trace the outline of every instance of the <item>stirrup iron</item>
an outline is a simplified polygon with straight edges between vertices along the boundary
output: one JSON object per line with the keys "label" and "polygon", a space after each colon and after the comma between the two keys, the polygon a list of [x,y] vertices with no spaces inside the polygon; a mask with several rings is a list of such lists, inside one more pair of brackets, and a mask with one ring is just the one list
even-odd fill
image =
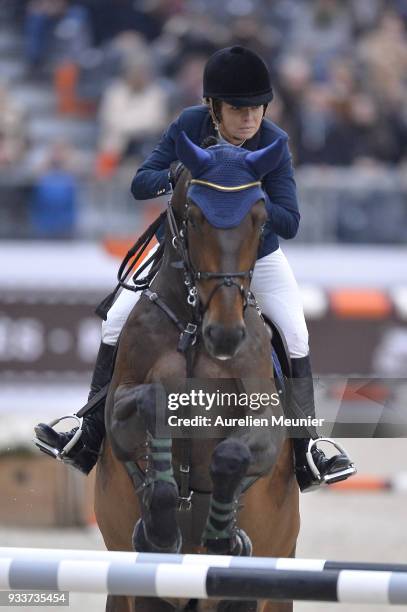
{"label": "stirrup iron", "polygon": [[[356,468],[345,449],[337,442],[333,439],[329,438],[322,437],[314,439],[310,439],[306,456],[308,465],[313,475],[320,484],[333,484],[343,480],[357,472]],[[311,452],[312,448],[321,442],[326,442],[332,444],[338,451],[349,459],[350,464],[347,468],[335,471],[334,473],[322,476],[315,463]]]}
{"label": "stirrup iron", "polygon": [[51,446],[36,436],[33,437],[33,441],[40,449],[49,454],[58,460],[64,461],[66,456],[69,452],[76,444],[82,435],[82,430],[83,418],[76,415],[68,415],[51,420],[47,425],[52,428],[56,425],[63,420],[68,419],[75,419],[78,424],[78,429],[75,433],[72,438],[65,446],[61,451]]}

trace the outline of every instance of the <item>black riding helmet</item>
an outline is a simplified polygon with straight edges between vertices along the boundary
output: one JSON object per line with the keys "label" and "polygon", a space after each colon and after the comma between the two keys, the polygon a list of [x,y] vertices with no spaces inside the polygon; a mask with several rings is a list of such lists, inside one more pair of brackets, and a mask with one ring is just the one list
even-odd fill
{"label": "black riding helmet", "polygon": [[255,106],[266,105],[272,100],[273,95],[268,68],[263,60],[255,52],[240,46],[234,46],[219,50],[210,57],[205,66],[203,80],[203,98],[220,99],[234,106]]}

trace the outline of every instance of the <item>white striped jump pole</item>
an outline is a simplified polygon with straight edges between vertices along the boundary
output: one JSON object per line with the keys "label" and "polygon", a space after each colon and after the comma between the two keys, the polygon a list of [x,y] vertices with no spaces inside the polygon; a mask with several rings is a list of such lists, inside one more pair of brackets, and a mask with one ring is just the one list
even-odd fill
{"label": "white striped jump pole", "polygon": [[382,571],[389,572],[407,572],[407,564],[335,561],[316,559],[257,557],[244,557],[221,555],[189,554],[167,554],[98,550],[46,549],[11,547],[0,547],[0,558],[10,558],[14,560],[46,561],[59,562],[68,560],[110,562],[114,561],[131,563],[156,564],[161,563],[183,565],[197,565],[211,567],[227,567],[245,569],[267,569],[311,571],[334,570]]}
{"label": "white striped jump pole", "polygon": [[[200,562],[180,563],[164,563],[138,562],[133,553],[112,553],[124,555],[133,555],[133,559],[128,558],[104,560],[95,558],[86,560],[74,558],[59,560],[29,552],[30,549],[22,549],[25,554],[18,557],[2,555],[0,559],[0,589],[7,590],[31,589],[36,590],[67,591],[150,597],[177,598],[268,599],[278,601],[303,600],[353,603],[407,605],[407,572],[326,569],[322,570],[274,569],[253,567],[249,568],[228,566],[219,567]],[[95,551],[83,551],[91,554]]]}

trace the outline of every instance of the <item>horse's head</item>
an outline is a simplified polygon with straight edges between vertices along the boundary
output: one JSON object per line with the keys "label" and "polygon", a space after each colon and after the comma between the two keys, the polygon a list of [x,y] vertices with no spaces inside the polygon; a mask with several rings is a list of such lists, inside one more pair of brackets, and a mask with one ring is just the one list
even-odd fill
{"label": "horse's head", "polygon": [[246,335],[244,316],[250,284],[262,233],[267,218],[264,193],[261,186],[261,177],[277,166],[281,158],[284,142],[280,139],[266,148],[253,152],[227,144],[220,144],[204,149],[194,145],[183,132],[177,141],[177,156],[189,172],[177,185],[171,203],[181,228],[178,246],[184,256],[190,303],[194,306],[194,294],[202,319],[202,333],[206,348],[211,355],[219,359],[229,359],[237,353]]}

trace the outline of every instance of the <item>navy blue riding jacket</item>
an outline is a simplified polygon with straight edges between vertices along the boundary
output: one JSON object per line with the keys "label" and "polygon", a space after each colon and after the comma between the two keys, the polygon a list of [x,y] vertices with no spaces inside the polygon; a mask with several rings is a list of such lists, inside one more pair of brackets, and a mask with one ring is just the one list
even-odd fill
{"label": "navy blue riding jacket", "polygon": [[[207,107],[203,105],[186,108],[175,121],[171,123],[155,148],[138,170],[132,182],[131,190],[135,199],[140,200],[153,198],[168,193],[171,189],[168,176],[170,164],[177,159],[176,150],[176,142],[179,134],[184,131],[195,144],[201,145],[207,136],[217,136]],[[279,166],[264,176],[262,180],[262,185],[266,198],[265,202],[268,215],[264,236],[258,257],[262,257],[276,250],[279,246],[278,236],[288,239],[293,238],[297,233],[300,217],[298,206],[294,176],[290,152],[287,144]],[[254,151],[272,144],[279,136],[287,136],[283,130],[267,119],[263,119],[260,129],[253,137],[245,142],[243,146],[249,150]]]}

